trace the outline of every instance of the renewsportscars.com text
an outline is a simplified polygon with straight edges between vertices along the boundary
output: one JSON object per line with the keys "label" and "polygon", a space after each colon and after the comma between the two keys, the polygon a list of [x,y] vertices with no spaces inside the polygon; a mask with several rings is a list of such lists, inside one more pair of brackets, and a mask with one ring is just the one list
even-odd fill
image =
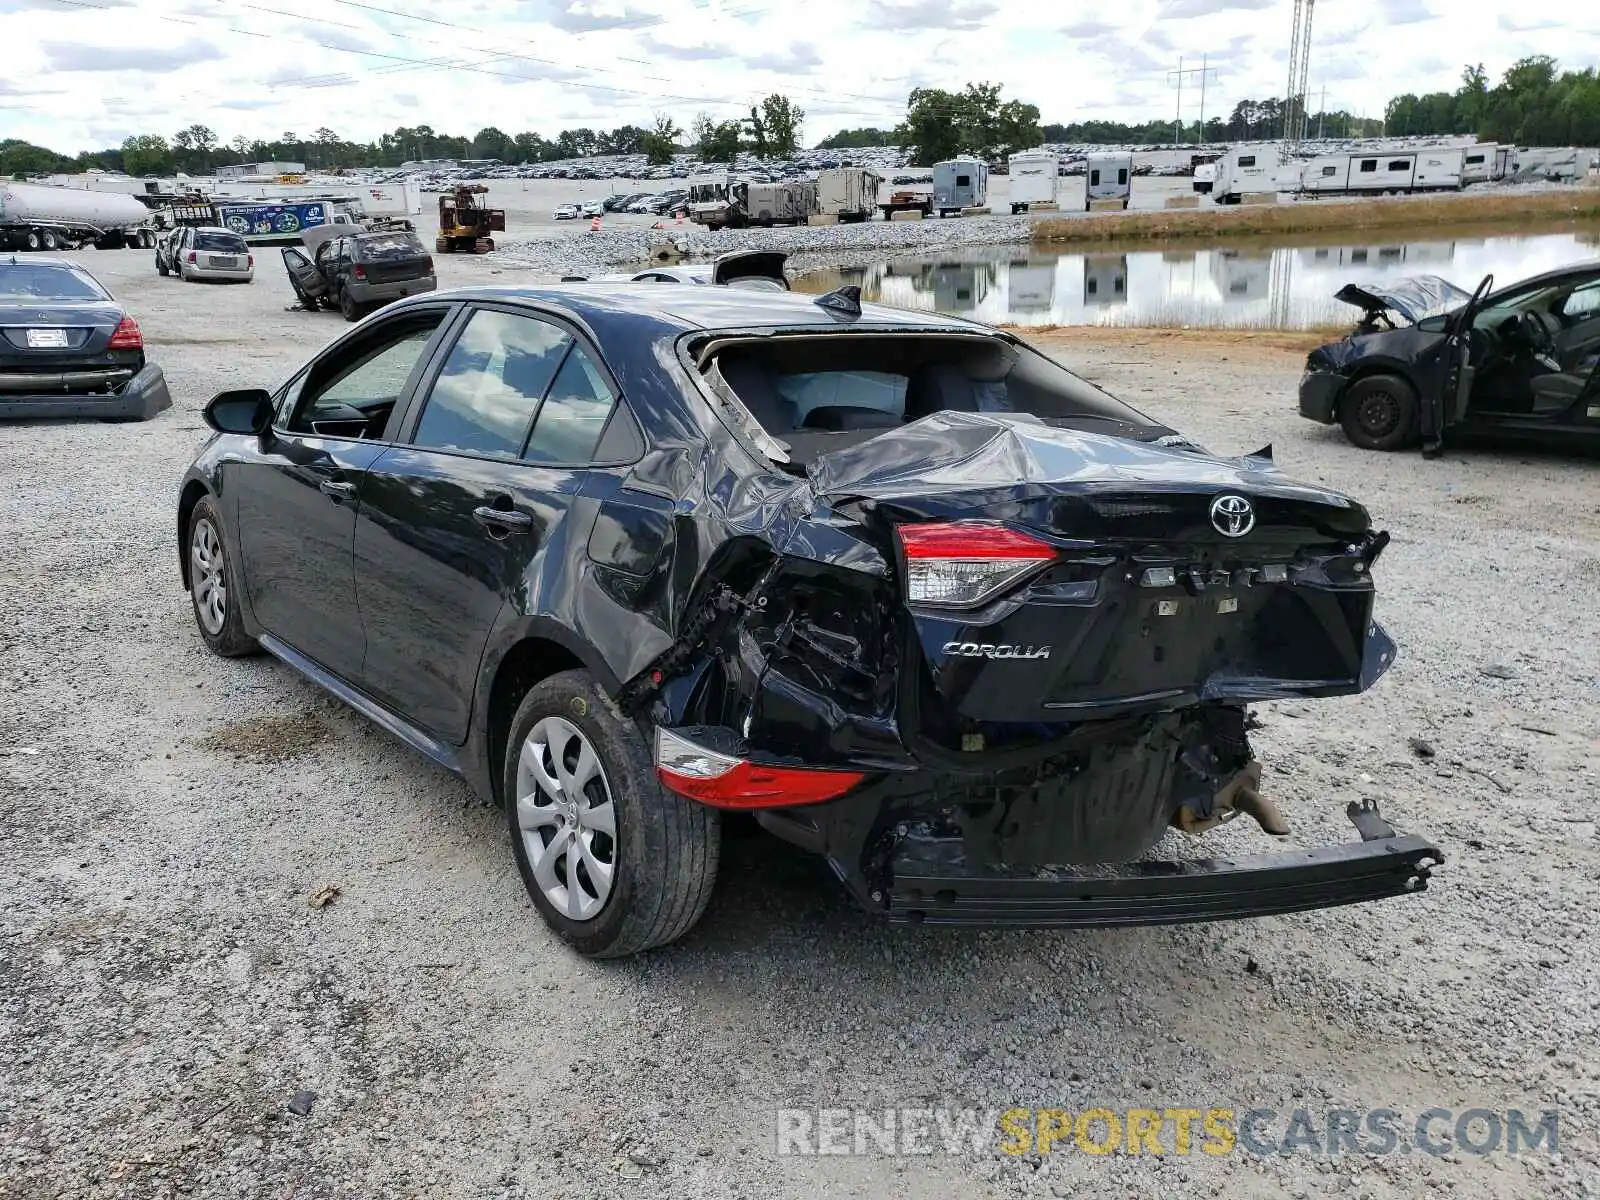
{"label": "renewsportscars.com text", "polygon": [[1539,1111],[1432,1108],[1410,1114],[1391,1108],[1249,1109],[1211,1106],[1155,1108],[1025,1108],[995,1109],[902,1107],[880,1108],[784,1108],[776,1111],[776,1154],[781,1155],[938,1155],[1082,1153],[1092,1155],[1330,1155],[1559,1154],[1559,1112]]}

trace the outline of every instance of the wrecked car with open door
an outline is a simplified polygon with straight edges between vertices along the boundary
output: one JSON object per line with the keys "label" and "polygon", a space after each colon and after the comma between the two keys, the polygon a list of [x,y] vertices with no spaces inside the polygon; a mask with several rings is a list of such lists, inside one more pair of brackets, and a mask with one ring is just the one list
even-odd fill
{"label": "wrecked car with open door", "polygon": [[1425,452],[1436,452],[1447,436],[1488,435],[1501,440],[1534,441],[1558,448],[1600,447],[1600,261],[1538,275],[1497,291],[1490,275],[1470,294],[1435,275],[1346,286],[1335,297],[1362,310],[1362,318],[1349,336],[1311,351],[1299,389],[1300,414],[1325,424],[1339,423],[1353,444],[1368,449],[1391,450],[1420,443]]}
{"label": "wrecked car with open door", "polygon": [[596,282],[563,287],[467,289],[401,301],[334,342],[278,391],[224,392],[205,411],[217,434],[192,464],[178,502],[181,565],[203,640],[221,656],[267,649],[504,807],[517,866],[541,916],[580,953],[610,957],[673,941],[701,916],[715,879],[722,816],[749,813],[770,832],[817,853],[863,908],[895,921],[1071,927],[1214,920],[1373,900],[1422,889],[1441,853],[1424,837],[1399,833],[1371,805],[1348,807],[1359,841],[1258,856],[1148,861],[1169,827],[1200,835],[1243,812],[1276,835],[1288,822],[1265,793],[1250,741],[1252,703],[1359,694],[1388,670],[1396,648],[1374,620],[1373,567],[1389,539],[1349,497],[1284,477],[1267,454],[1214,456],[1004,333],[941,315],[862,305],[853,287],[822,297],[716,287]]}
{"label": "wrecked car with open door", "polygon": [[433,257],[412,230],[397,228],[368,231],[345,225],[323,225],[302,231],[303,247],[286,247],[281,251],[286,272],[298,302],[310,311],[336,306],[347,321],[353,322],[388,302],[437,289]]}

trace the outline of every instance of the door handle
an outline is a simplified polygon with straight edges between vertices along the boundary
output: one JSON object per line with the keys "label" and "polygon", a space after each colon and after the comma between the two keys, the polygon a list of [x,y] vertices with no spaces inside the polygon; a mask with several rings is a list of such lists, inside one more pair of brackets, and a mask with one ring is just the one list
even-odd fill
{"label": "door handle", "polygon": [[529,514],[511,509],[504,509],[488,506],[479,506],[473,510],[473,518],[481,525],[492,530],[499,530],[505,532],[521,532],[530,529],[532,525],[532,518]]}
{"label": "door handle", "polygon": [[354,499],[356,494],[356,486],[352,483],[334,480],[324,480],[319,483],[319,489],[336,503]]}

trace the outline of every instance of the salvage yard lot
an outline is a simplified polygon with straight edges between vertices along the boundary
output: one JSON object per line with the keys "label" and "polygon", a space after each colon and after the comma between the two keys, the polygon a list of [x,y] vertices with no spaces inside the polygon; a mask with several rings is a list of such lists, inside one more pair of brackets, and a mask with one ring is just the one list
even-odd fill
{"label": "salvage yard lot", "polygon": [[[1260,706],[1264,783],[1305,845],[1350,839],[1344,805],[1373,797],[1397,826],[1434,836],[1450,860],[1419,897],[1238,924],[1070,934],[887,929],[856,913],[803,856],[761,836],[734,836],[708,916],[681,944],[633,961],[596,964],[568,954],[538,920],[511,865],[502,816],[473,803],[464,786],[266,657],[222,663],[203,652],[177,572],[174,491],[203,430],[198,410],[218,389],[275,384],[346,324],[335,314],[294,311],[276,251],[262,250],[248,288],[159,281],[145,252],[80,254],[137,317],[171,384],[175,407],[147,425],[3,424],[5,554],[0,559],[0,817],[9,881],[0,939],[0,1197],[226,1197],[949,1196],[1092,1193],[1417,1196],[1430,1183],[1468,1196],[1580,1195],[1600,1184],[1600,1047],[1597,1043],[1600,757],[1593,732],[1600,685],[1600,463],[1494,450],[1454,451],[1442,461],[1363,453],[1294,414],[1302,355],[1264,338],[1071,329],[1039,335],[1042,346],[1099,383],[1220,452],[1271,444],[1285,471],[1353,493],[1395,537],[1378,566],[1379,616],[1401,647],[1397,667],[1364,697]],[[846,1106],[1153,1108],[1560,1110],[1561,1157],[1174,1155],[1087,1155],[1064,1143],[1049,1155],[777,1157],[777,1109]],[[481,260],[439,259],[440,284],[517,281]],[[1267,838],[1237,823],[1208,837],[1223,854],[1267,850]],[[299,1092],[314,1093],[306,1116],[287,1111]]]}

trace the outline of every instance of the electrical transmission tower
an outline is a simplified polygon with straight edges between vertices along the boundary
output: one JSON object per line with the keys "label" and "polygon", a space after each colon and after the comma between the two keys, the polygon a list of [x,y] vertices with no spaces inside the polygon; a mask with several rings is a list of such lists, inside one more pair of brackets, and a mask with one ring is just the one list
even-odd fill
{"label": "electrical transmission tower", "polygon": [[1289,79],[1283,107],[1284,121],[1284,141],[1289,148],[1296,147],[1306,136],[1309,61],[1315,0],[1294,0],[1293,26],[1289,51]]}

